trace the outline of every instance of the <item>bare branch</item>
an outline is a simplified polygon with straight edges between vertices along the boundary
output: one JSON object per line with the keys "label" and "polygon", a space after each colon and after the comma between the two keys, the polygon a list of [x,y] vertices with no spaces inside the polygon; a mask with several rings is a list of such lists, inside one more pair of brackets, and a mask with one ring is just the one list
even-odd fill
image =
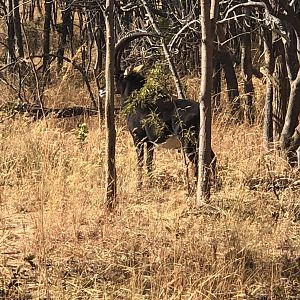
{"label": "bare branch", "polygon": [[238,4],[228,9],[228,10],[225,15],[223,19],[227,19],[229,14],[239,8],[244,7],[251,7],[249,6],[257,7],[261,7],[267,9],[268,9],[266,4],[261,2],[248,1],[248,2]]}
{"label": "bare branch", "polygon": [[[183,88],[181,83],[176,69],[174,65],[174,63],[170,55],[169,49],[168,48],[165,42],[162,37],[162,46],[164,53],[169,65],[169,67],[174,79],[177,91],[178,97],[182,98],[186,98],[184,96]],[[151,13],[151,11],[148,6],[146,1],[145,0],[141,0],[144,5],[145,8],[149,18],[155,31],[158,35],[162,35],[160,30],[156,24]]]}
{"label": "bare branch", "polygon": [[169,44],[169,49],[171,50],[173,48],[174,44],[182,33],[187,29],[190,29],[191,25],[194,25],[192,24],[196,23],[200,24],[200,21],[198,20],[193,20],[189,22],[185,25],[178,31],[176,35],[174,35],[170,43]]}

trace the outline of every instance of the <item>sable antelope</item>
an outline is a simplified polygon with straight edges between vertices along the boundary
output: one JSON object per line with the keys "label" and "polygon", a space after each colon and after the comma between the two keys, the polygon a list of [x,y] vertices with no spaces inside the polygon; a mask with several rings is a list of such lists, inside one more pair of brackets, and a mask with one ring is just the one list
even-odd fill
{"label": "sable antelope", "polygon": [[[150,103],[139,103],[126,115],[128,128],[132,136],[136,150],[138,162],[138,183],[140,187],[142,183],[142,173],[144,158],[144,145],[146,144],[147,155],[146,162],[148,173],[151,173],[152,169],[154,148],[156,144],[161,144],[168,148],[180,148],[182,147],[189,160],[193,163],[196,179],[198,174],[198,143],[200,118],[199,103],[191,100],[183,99],[172,99],[168,95]],[[121,69],[121,56],[126,46],[135,39],[145,36],[153,36],[153,34],[141,32],[137,32],[126,36],[117,43],[115,51],[115,76],[117,92],[121,94],[121,107],[124,108],[130,100],[130,96],[134,91],[139,90],[145,85],[145,78],[136,70],[126,72]],[[152,113],[155,113],[161,125],[158,133],[156,126],[147,120]],[[213,169],[215,164],[215,156],[212,150],[211,157]]]}

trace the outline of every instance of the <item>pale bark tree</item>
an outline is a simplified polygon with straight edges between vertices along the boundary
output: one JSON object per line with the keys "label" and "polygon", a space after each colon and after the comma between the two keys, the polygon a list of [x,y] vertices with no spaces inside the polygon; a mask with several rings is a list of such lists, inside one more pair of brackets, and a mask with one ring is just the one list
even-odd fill
{"label": "pale bark tree", "polygon": [[212,31],[215,14],[216,4],[214,0],[200,0],[201,13],[200,17],[201,25],[201,79],[200,104],[200,120],[199,143],[199,158],[198,173],[199,175],[197,187],[197,204],[200,206],[207,202],[210,197],[210,184],[209,180],[210,174],[211,150],[211,97],[212,83],[213,69],[212,60],[213,48]]}
{"label": "pale bark tree", "polygon": [[264,138],[265,146],[268,148],[273,141],[273,109],[274,87],[274,80],[273,75],[275,64],[274,58],[274,54],[272,42],[272,32],[266,29],[263,30],[264,36],[264,52],[265,60],[266,68],[265,66],[266,86],[265,111],[264,112]]}
{"label": "pale bark tree", "polygon": [[[288,104],[287,111],[283,128],[280,139],[281,147],[286,155],[288,161],[293,167],[296,163],[296,151],[300,144],[300,127],[298,118],[300,113],[300,69],[298,68],[296,72],[292,72],[291,68],[295,66],[295,63],[291,64],[288,64],[288,69],[290,81],[290,92]],[[294,61],[297,62],[297,66],[299,66],[300,57],[300,21],[298,16],[296,12],[286,3],[280,0],[279,0],[279,4],[286,10],[286,14],[280,14],[279,17],[283,20],[291,25],[293,34],[294,34],[296,43],[295,43],[297,50],[294,56]],[[290,56],[287,52],[286,50],[286,57]]]}
{"label": "pale bark tree", "polygon": [[[247,10],[251,7],[258,7],[262,9],[266,23],[269,29],[273,30],[277,33],[279,33],[279,37],[283,42],[285,46],[284,58],[283,59],[286,63],[286,68],[289,80],[289,98],[285,116],[285,118],[280,137],[280,142],[282,150],[291,166],[295,165],[296,157],[296,150],[300,143],[299,124],[300,102],[300,73],[299,69],[300,55],[300,23],[297,6],[298,2],[292,1],[278,0],[274,1],[268,0],[262,0],[260,1],[248,1],[237,4],[227,10],[225,17],[231,12],[240,8],[243,7],[245,12],[245,16],[249,15]],[[244,50],[244,54],[248,55],[251,49],[247,50]],[[283,103],[282,109],[285,110]],[[247,74],[251,75],[251,73],[245,72]],[[245,90],[246,94],[250,94]],[[251,62],[248,57],[248,62]],[[269,93],[272,91],[269,88]]]}
{"label": "pale bark tree", "polygon": [[[245,101],[245,117],[249,124],[254,124],[254,106],[253,102],[254,90],[252,79],[252,68],[251,45],[251,41],[250,28],[248,22],[245,17],[243,21],[243,35],[241,38],[241,66],[243,85],[244,89]],[[250,16],[249,15],[249,9],[245,7],[244,12],[246,17]]]}
{"label": "pale bark tree", "polygon": [[115,153],[116,139],[116,133],[114,115],[114,73],[115,65],[114,60],[115,44],[114,21],[114,0],[106,0],[105,16],[106,38],[106,63],[105,68],[106,88],[105,111],[106,135],[106,205],[107,209],[111,210],[115,207],[116,203],[117,184],[116,163]]}

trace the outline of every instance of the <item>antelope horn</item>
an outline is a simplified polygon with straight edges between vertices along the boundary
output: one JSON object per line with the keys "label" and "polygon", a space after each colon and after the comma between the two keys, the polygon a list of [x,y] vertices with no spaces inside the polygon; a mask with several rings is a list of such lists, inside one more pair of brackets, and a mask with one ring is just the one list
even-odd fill
{"label": "antelope horn", "polygon": [[162,37],[159,35],[154,33],[150,33],[141,31],[137,31],[129,34],[119,40],[115,47],[115,70],[116,74],[117,74],[121,72],[121,57],[126,46],[132,41],[138,38],[147,36],[158,37]]}

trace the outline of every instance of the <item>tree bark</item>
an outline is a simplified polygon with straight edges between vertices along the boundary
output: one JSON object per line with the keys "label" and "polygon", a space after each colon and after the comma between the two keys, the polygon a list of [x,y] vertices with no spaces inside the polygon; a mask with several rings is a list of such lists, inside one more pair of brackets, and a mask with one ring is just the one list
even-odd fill
{"label": "tree bark", "polygon": [[199,142],[199,158],[198,173],[199,175],[197,187],[197,204],[200,206],[209,201],[210,195],[210,184],[209,180],[210,172],[211,150],[211,101],[212,79],[213,72],[212,59],[213,50],[212,35],[212,25],[213,19],[210,18],[210,11],[215,11],[215,1],[205,0],[200,0],[201,13],[200,17],[201,27],[201,35],[202,33],[201,42],[201,81],[200,104],[199,102],[200,110],[200,119]]}
{"label": "tree bark", "polygon": [[66,46],[67,42],[67,36],[69,35],[71,26],[72,26],[71,10],[69,1],[66,1],[66,6],[62,11],[62,22],[59,27],[58,30],[59,36],[59,40],[57,54],[57,66],[56,70],[57,74],[60,74],[61,70],[62,69],[64,60],[63,59]]}
{"label": "tree bark", "polygon": [[8,48],[7,59],[7,64],[10,64],[16,60],[15,49],[15,32],[14,28],[13,11],[13,2],[12,0],[8,0],[8,4],[7,19],[7,44]]}
{"label": "tree bark", "polygon": [[214,112],[220,112],[221,110],[221,90],[222,86],[221,81],[221,64],[219,59],[217,55],[214,55],[213,64],[213,81],[212,88],[213,108]]}
{"label": "tree bark", "polygon": [[284,46],[282,40],[278,40],[273,44],[275,58],[274,77],[276,84],[274,87],[274,110],[273,114],[274,128],[274,136],[278,140],[282,131],[286,114],[290,90],[290,82],[288,76],[284,51]]}
{"label": "tree bark", "polygon": [[226,82],[227,88],[227,92],[228,100],[231,106],[231,112],[234,119],[240,120],[241,116],[241,106],[239,94],[237,77],[234,69],[233,62],[232,58],[227,47],[221,45],[221,44],[225,42],[225,36],[224,29],[222,24],[217,24],[216,29],[217,27],[217,36],[220,44],[217,54],[222,65]]}
{"label": "tree bark", "polygon": [[296,79],[292,82],[287,111],[283,128],[280,139],[282,149],[286,155],[288,161],[291,166],[295,166],[296,162],[296,151],[298,147],[299,139],[299,132],[297,131],[298,119],[300,111],[300,71],[299,69]]}
{"label": "tree bark", "polygon": [[14,8],[13,12],[14,20],[14,25],[16,41],[18,52],[18,57],[24,57],[24,51],[22,33],[21,20],[20,16],[19,5],[19,0],[14,0],[13,2]]}
{"label": "tree bark", "polygon": [[114,115],[114,68],[115,70],[114,61],[115,44],[114,21],[114,0],[106,0],[105,18],[106,36],[106,64],[105,68],[106,86],[105,112],[106,130],[106,160],[107,158],[106,167],[106,206],[108,210],[112,210],[116,205],[117,183],[117,178],[115,162],[115,157],[116,135]]}
{"label": "tree bark", "polygon": [[296,79],[298,70],[299,68],[299,63],[297,53],[297,37],[295,32],[292,26],[286,26],[287,33],[290,40],[290,42],[284,42],[285,52],[286,61],[288,74],[290,81],[292,81]]}
{"label": "tree bark", "polygon": [[[290,92],[288,104],[287,111],[283,128],[280,139],[281,147],[286,156],[288,163],[292,166],[297,166],[297,158],[296,151],[299,146],[300,141],[299,127],[300,101],[300,71],[298,67],[295,79],[293,81],[294,73],[289,65],[288,71],[290,80]],[[289,11],[289,16],[288,20],[294,29],[290,30],[295,34],[297,50],[296,53],[286,52],[287,59],[292,56],[294,64],[299,65],[299,58],[298,54],[300,50],[300,23],[298,15],[289,8],[287,8]]]}
{"label": "tree bark", "polygon": [[[241,64],[243,83],[244,87],[245,101],[245,117],[249,124],[253,124],[255,119],[254,110],[253,100],[254,90],[252,80],[252,73],[251,50],[251,36],[249,32],[250,28],[249,29],[248,24],[244,19],[243,26],[244,34],[241,39]],[[249,13],[249,9],[245,7],[245,14],[248,15]]]}
{"label": "tree bark", "polygon": [[264,35],[264,52],[266,68],[266,96],[265,101],[264,124],[264,141],[267,149],[272,141],[273,143],[273,104],[274,90],[274,86],[273,82],[274,82],[273,76],[274,68],[274,56],[272,42],[272,32],[268,30],[263,30]]}
{"label": "tree bark", "polygon": [[100,94],[101,85],[100,84],[100,79],[102,67],[103,59],[103,51],[105,43],[105,37],[103,33],[103,22],[104,24],[103,16],[102,12],[98,12],[97,15],[95,22],[94,36],[96,49],[96,60],[94,66],[94,75],[97,88],[98,109],[100,114],[100,116],[102,119],[104,115],[103,98]]}
{"label": "tree bark", "polygon": [[43,35],[44,33],[43,48],[43,66],[44,82],[43,86],[48,81],[49,73],[49,66],[50,42],[51,22],[51,18],[52,10],[53,0],[45,0],[45,9],[44,24]]}

